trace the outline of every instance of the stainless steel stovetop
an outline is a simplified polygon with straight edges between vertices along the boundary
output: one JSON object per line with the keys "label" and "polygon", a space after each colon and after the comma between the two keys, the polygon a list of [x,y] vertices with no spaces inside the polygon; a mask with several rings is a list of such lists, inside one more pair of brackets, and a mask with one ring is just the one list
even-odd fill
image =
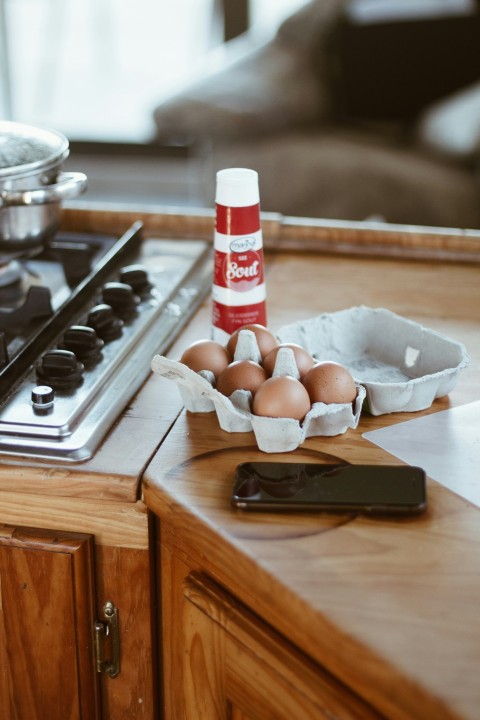
{"label": "stainless steel stovetop", "polygon": [[0,448],[1,454],[77,462],[90,458],[116,419],[149,375],[152,356],[165,352],[211,288],[212,274],[211,245],[202,241],[143,239],[141,225],[137,223],[120,238],[70,233],[55,238],[40,256],[22,262],[20,273],[17,267],[6,269],[0,275]]}

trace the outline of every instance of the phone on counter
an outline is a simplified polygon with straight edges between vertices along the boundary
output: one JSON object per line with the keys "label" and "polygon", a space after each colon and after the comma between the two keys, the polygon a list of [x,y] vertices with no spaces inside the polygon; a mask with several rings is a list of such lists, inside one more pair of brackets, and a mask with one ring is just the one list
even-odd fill
{"label": "phone on counter", "polygon": [[231,502],[233,506],[242,510],[344,512],[405,515],[422,513],[427,507],[425,471],[419,467],[399,465],[367,465],[267,462],[247,462],[237,465]]}

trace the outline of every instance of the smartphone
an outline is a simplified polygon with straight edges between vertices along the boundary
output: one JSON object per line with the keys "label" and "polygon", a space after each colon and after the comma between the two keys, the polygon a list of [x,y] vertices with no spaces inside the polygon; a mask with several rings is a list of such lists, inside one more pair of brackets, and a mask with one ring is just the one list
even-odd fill
{"label": "smartphone", "polygon": [[245,510],[256,510],[342,512],[394,514],[417,514],[426,510],[426,476],[423,469],[415,466],[328,464],[275,462],[248,462],[237,465],[231,502],[233,506]]}

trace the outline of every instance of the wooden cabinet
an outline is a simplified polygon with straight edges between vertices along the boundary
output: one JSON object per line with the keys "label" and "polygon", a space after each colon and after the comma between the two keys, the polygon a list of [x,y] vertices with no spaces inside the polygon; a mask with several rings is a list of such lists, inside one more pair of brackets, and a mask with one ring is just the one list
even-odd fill
{"label": "wooden cabinet", "polygon": [[0,718],[16,720],[50,720],[57,717],[67,720],[93,720],[100,717],[100,699],[98,675],[96,671],[93,644],[93,627],[95,616],[93,553],[93,539],[90,535],[3,526],[0,532],[0,633]]}
{"label": "wooden cabinet", "polygon": [[[2,457],[0,464],[0,720],[158,720],[155,591],[151,541],[151,517],[140,497],[140,477],[146,465],[181,409],[181,401],[171,384],[147,382],[91,460],[67,465],[45,461]],[[120,653],[120,673],[115,677],[96,671],[94,651],[94,621],[107,622],[103,608],[110,601],[118,610]],[[112,654],[107,638],[106,655]]]}
{"label": "wooden cabinet", "polygon": [[161,543],[162,560],[163,612],[163,663],[165,682],[165,718],[182,718],[186,720],[333,720],[378,720],[379,715],[252,611],[202,571],[192,569],[191,554],[186,555],[169,545],[168,530]]}
{"label": "wooden cabinet", "polygon": [[186,578],[184,585],[185,611],[185,718],[192,718],[262,720],[269,718],[277,720],[330,720],[337,718],[348,720],[373,719],[377,715],[252,612],[205,575],[193,573]]}
{"label": "wooden cabinet", "polygon": [[[157,715],[154,653],[152,639],[154,631],[150,582],[150,553],[148,548],[111,546],[95,542],[95,534],[0,525],[0,719],[5,720],[142,720],[153,720]],[[96,662],[113,660],[113,632],[104,611],[108,601],[118,610],[120,661],[119,675],[112,677],[107,671],[100,672]],[[124,543],[132,539],[125,530]]]}

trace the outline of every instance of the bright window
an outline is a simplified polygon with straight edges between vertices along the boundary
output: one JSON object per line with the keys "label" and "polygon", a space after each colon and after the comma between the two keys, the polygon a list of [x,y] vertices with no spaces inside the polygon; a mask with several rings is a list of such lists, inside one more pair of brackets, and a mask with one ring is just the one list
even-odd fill
{"label": "bright window", "polygon": [[[5,12],[12,116],[15,120],[55,127],[72,139],[116,141],[143,141],[153,134],[152,110],[159,101],[178,90],[198,68],[209,52],[222,42],[222,28],[215,15],[217,0],[49,0],[0,0]],[[250,17],[255,30],[266,36],[273,33],[283,18],[306,0],[251,0]]]}

